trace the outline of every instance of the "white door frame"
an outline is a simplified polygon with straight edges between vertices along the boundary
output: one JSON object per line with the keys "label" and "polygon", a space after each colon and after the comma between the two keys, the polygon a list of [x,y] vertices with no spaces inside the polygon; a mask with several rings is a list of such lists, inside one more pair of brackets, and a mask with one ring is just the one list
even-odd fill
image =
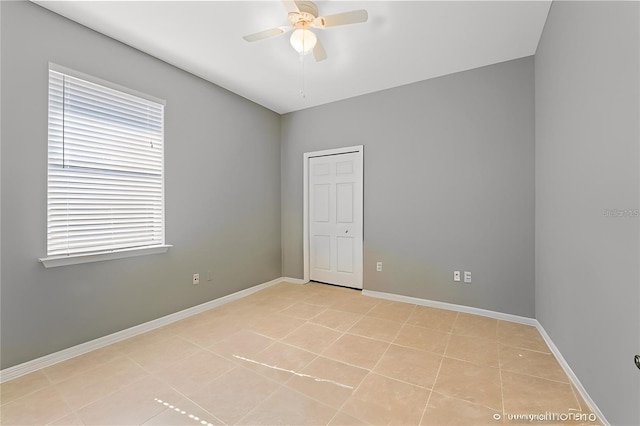
{"label": "white door frame", "polygon": [[[362,198],[362,205],[360,221],[360,235],[364,237],[364,223],[363,219],[364,213],[364,205],[363,200],[364,196],[363,189],[364,176],[363,159],[364,145],[355,146],[304,153],[303,158],[303,254],[304,272],[303,281],[306,283],[310,281],[310,276],[309,215],[309,158],[316,157],[352,153],[360,153],[357,160],[360,164],[360,169],[361,176],[359,176],[360,195]],[[361,263],[357,266],[359,274],[359,288],[362,288],[363,274],[363,253],[360,254]]]}

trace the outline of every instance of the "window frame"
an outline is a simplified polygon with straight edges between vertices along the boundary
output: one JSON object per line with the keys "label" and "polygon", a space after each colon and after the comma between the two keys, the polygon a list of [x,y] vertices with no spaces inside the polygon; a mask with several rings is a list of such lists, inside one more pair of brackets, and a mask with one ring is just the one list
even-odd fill
{"label": "window frame", "polygon": [[[90,251],[77,253],[48,255],[37,260],[46,268],[76,264],[155,254],[165,253],[173,246],[166,243],[166,213],[165,198],[164,123],[165,114],[162,110],[162,133],[161,188],[162,193],[161,198],[162,219],[161,220],[162,240],[161,244],[122,248],[99,251]],[[50,62],[47,71],[47,76],[52,71],[82,80],[149,101],[166,106],[166,101],[118,84],[76,71],[54,63]],[[49,203],[49,154],[47,154],[47,206]],[[50,148],[50,135],[48,126],[47,137],[47,152]],[[47,233],[49,228],[49,220],[47,216],[46,221]],[[47,107],[48,117],[51,113],[49,102]],[[47,88],[50,89],[49,76]],[[48,236],[46,243],[48,252]]]}

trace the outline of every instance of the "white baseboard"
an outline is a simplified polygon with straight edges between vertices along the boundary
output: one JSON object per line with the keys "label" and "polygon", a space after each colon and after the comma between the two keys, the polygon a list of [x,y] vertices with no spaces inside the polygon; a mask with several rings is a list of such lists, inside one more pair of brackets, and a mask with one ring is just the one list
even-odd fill
{"label": "white baseboard", "polygon": [[542,325],[536,320],[536,327],[559,363],[571,381],[593,413],[594,413],[605,426],[610,426],[610,423],[606,419],[601,411],[589,395],[584,387],[563,356]]}
{"label": "white baseboard", "polygon": [[0,371],[0,383],[11,380],[38,370],[92,351],[155,329],[189,317],[249,295],[263,289],[285,281],[290,282],[290,279],[278,278],[268,282],[260,284],[184,310],[102,337],[14,366]]}
{"label": "white baseboard", "polygon": [[309,282],[308,280],[304,281],[306,280],[300,279],[287,277],[283,277],[282,280],[282,281],[297,284],[305,284]]}
{"label": "white baseboard", "polygon": [[472,307],[418,298],[388,293],[367,290],[363,290],[362,295],[378,298],[437,308],[478,315],[532,326],[538,326],[537,320],[531,318],[488,310]]}
{"label": "white baseboard", "polygon": [[544,328],[536,319],[509,314],[472,307],[400,295],[388,293],[367,290],[363,290],[362,295],[389,300],[402,302],[472,314],[533,326],[537,329],[562,368],[591,410],[605,426],[611,426],[603,414],[589,395],[586,390]]}

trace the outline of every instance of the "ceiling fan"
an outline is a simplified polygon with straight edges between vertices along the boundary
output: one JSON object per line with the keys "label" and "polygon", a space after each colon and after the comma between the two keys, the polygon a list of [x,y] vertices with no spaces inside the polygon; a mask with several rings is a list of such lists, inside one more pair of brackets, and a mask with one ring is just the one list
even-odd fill
{"label": "ceiling fan", "polygon": [[327,58],[326,52],[322,44],[318,39],[316,35],[310,28],[322,29],[334,26],[366,22],[368,18],[368,13],[364,9],[324,16],[318,16],[318,8],[313,2],[304,0],[282,0],[288,15],[288,19],[291,27],[277,27],[242,37],[248,42],[252,42],[279,35],[292,29],[294,30],[290,39],[290,43],[301,56],[306,55],[312,52],[316,61],[321,61]]}

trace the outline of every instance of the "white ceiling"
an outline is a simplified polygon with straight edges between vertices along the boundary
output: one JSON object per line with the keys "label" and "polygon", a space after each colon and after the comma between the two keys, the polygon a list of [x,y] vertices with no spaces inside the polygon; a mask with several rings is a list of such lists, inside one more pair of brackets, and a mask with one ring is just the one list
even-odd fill
{"label": "white ceiling", "polygon": [[311,55],[304,58],[305,99],[301,96],[303,65],[289,43],[289,33],[251,43],[244,41],[241,36],[287,24],[287,15],[280,1],[37,1],[39,5],[216,84],[279,113],[285,113],[448,74],[527,56],[534,54],[552,1],[316,1],[321,16],[359,9],[367,9],[369,22],[315,30],[326,49],[328,59],[316,64]]}

